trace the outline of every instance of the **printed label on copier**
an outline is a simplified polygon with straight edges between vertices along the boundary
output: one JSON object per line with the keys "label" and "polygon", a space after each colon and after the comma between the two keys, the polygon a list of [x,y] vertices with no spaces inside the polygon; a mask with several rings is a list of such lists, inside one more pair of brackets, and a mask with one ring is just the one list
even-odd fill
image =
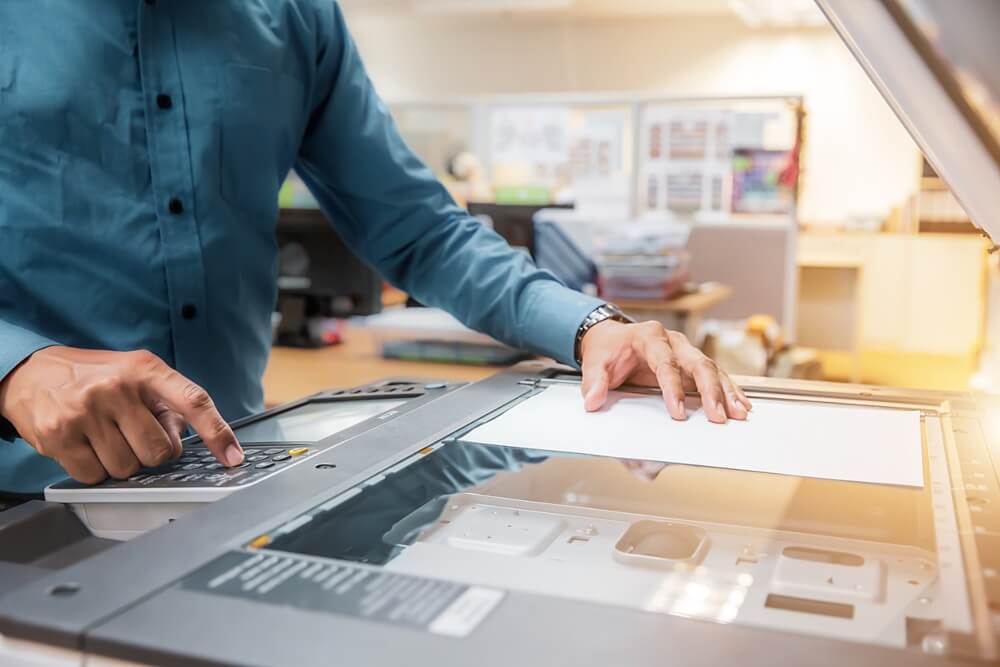
{"label": "printed label on copier", "polygon": [[270,604],[290,606],[421,629],[444,636],[464,637],[470,634],[503,599],[504,593],[498,590],[363,568],[350,563],[311,559],[288,554],[231,552],[218,558],[181,581],[180,586],[186,589],[247,599]]}

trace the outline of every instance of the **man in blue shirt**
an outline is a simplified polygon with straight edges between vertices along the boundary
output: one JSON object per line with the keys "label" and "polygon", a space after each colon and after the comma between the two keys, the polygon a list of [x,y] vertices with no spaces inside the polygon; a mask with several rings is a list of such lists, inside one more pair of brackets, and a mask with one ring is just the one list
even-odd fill
{"label": "man in blue shirt", "polygon": [[189,423],[223,464],[236,465],[244,455],[227,421],[262,409],[261,379],[269,349],[271,311],[275,301],[277,191],[293,167],[334,220],[343,239],[392,282],[429,305],[443,307],[471,326],[509,343],[570,363],[582,363],[586,408],[599,409],[609,389],[626,381],[659,383],[670,414],[683,419],[683,390],[698,387],[712,421],[745,417],[750,406],[738,388],[680,335],[652,323],[629,324],[599,301],[567,289],[462,211],[402,141],[384,105],[373,89],[334,0],[104,0],[100,2],[5,0],[0,4],[0,416],[0,492],[35,493],[67,473],[83,482],[126,476],[180,454],[180,434]]}

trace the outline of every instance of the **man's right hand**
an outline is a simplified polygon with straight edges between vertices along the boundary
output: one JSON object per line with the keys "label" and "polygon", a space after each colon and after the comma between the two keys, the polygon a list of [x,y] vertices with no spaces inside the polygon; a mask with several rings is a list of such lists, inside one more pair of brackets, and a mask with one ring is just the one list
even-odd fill
{"label": "man's right hand", "polygon": [[181,438],[185,423],[189,423],[220,462],[230,467],[242,463],[244,454],[234,434],[204,389],[174,370],[148,351],[124,352],[100,351],[56,346],[39,350],[13,370],[0,384],[0,412],[40,454],[55,459],[74,479],[92,485],[110,476],[124,480],[141,467],[155,467],[181,455]]}

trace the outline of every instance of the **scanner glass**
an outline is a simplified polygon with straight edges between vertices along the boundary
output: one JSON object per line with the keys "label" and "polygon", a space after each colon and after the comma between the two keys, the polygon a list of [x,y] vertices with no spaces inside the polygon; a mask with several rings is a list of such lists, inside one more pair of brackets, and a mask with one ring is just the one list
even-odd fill
{"label": "scanner glass", "polygon": [[398,572],[725,623],[733,623],[928,652],[947,634],[950,601],[944,599],[931,489],[866,484],[474,444],[448,439],[309,511],[309,521],[298,516],[285,530],[278,526],[267,549],[370,564]]}

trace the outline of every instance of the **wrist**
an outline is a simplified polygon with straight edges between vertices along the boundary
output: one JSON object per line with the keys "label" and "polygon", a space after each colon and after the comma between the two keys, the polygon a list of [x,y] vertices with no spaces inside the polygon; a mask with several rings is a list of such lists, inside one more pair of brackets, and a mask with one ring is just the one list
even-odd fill
{"label": "wrist", "polygon": [[628,316],[617,306],[611,303],[607,303],[600,306],[588,314],[577,330],[574,348],[574,359],[578,365],[582,364],[584,350],[583,342],[594,328],[607,321],[612,321],[625,324],[634,323],[633,319]]}
{"label": "wrist", "polygon": [[10,409],[15,402],[16,391],[15,386],[18,375],[23,371],[24,367],[29,361],[31,356],[23,360],[10,371],[7,374],[0,382],[0,416],[4,419],[10,420]]}
{"label": "wrist", "polygon": [[601,334],[606,333],[609,329],[626,326],[626,323],[615,320],[609,319],[600,322],[591,327],[584,335],[580,342],[579,349],[579,363],[586,357],[588,346],[594,341],[601,338]]}
{"label": "wrist", "polygon": [[30,370],[29,366],[35,358],[49,348],[43,348],[31,353],[11,369],[0,381],[0,417],[9,421],[16,405],[20,402],[19,397],[21,393],[19,389],[21,381]]}

